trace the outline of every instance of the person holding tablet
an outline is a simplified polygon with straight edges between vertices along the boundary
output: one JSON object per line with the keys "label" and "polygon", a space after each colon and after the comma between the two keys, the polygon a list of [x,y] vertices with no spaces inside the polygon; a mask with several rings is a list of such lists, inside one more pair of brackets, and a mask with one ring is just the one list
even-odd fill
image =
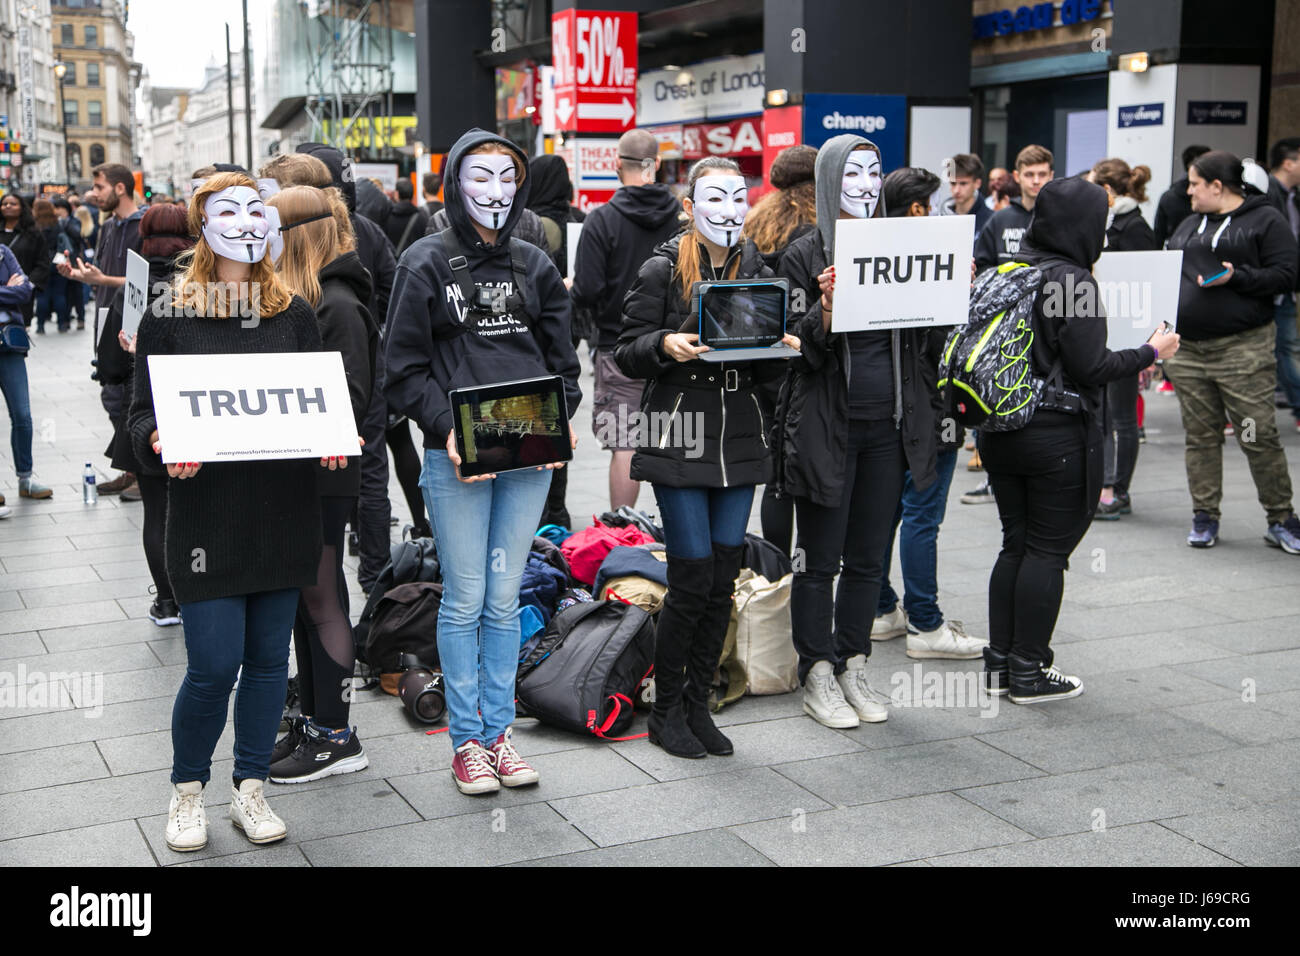
{"label": "person holding tablet", "polygon": [[[571,302],[558,270],[544,252],[511,236],[528,200],[527,156],[508,139],[472,128],[457,141],[448,155],[444,191],[449,227],[412,243],[399,262],[387,319],[385,392],[392,408],[416,422],[424,435],[424,463],[420,479],[445,584],[436,631],[454,750],[452,776],[461,793],[476,794],[538,782],[538,773],[519,757],[510,736],[519,645],[518,596],[524,565],[545,504],[555,464],[469,477],[461,475],[449,391],[552,375],[561,376],[570,416],[581,401],[578,360],[570,335]],[[570,448],[577,441],[570,427]]]}
{"label": "person holding tablet", "polygon": [[[655,699],[649,722],[649,740],[674,755],[695,758],[733,753],[732,742],[713,725],[707,699],[726,634],[755,487],[769,479],[770,458],[766,425],[756,392],[757,385],[785,374],[788,362],[779,359],[731,363],[704,362],[693,285],[708,280],[771,278],[756,246],[740,236],[748,206],[746,183],[735,161],[712,156],[696,163],[690,173],[683,207],[693,222],[684,233],[662,244],[642,266],[624,301],[623,327],[613,356],[625,376],[647,380],[641,408],[646,420],[670,422],[660,434],[642,435],[631,463],[631,478],[652,483],[666,535],[668,590],[656,629]],[[780,341],[797,351],[798,339],[786,333]]]}

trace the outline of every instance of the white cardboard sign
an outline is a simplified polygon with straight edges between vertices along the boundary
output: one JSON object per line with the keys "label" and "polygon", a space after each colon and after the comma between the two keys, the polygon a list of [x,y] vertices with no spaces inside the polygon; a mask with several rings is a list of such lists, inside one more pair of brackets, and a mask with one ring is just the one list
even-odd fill
{"label": "white cardboard sign", "polygon": [[1092,272],[1099,286],[1100,306],[1105,310],[1108,332],[1107,347],[1112,350],[1135,348],[1146,342],[1163,321],[1176,328],[1183,254],[1181,250],[1156,251],[1102,252]]}
{"label": "white cardboard sign", "polygon": [[836,274],[832,331],[837,332],[958,325],[967,322],[974,229],[974,216],[837,219],[834,263]]}
{"label": "white cardboard sign", "polygon": [[133,250],[128,250],[125,279],[124,300],[122,322],[122,330],[130,338],[134,338],[148,303],[148,280],[149,268],[148,261]]}
{"label": "white cardboard sign", "polygon": [[186,355],[149,355],[148,364],[160,443],[164,463],[266,460],[359,455],[360,447],[340,352],[293,353]]}
{"label": "white cardboard sign", "polygon": [[567,257],[566,263],[567,271],[566,278],[573,280],[574,274],[578,244],[584,223],[580,222],[565,222]]}

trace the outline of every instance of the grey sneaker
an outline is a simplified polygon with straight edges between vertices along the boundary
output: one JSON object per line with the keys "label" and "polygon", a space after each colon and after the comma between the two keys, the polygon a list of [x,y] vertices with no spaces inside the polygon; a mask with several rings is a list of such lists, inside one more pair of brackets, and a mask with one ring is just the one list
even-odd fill
{"label": "grey sneaker", "polygon": [[846,660],[846,669],[837,678],[844,699],[862,722],[873,723],[886,721],[888,717],[888,699],[874,691],[867,681],[866,655],[857,655]]}
{"label": "grey sneaker", "polygon": [[1284,552],[1294,555],[1300,554],[1300,519],[1293,513],[1285,522],[1270,524],[1263,540],[1271,546],[1281,548]]}
{"label": "grey sneaker", "polygon": [[833,672],[833,665],[827,661],[818,661],[806,676],[804,687],[803,708],[806,713],[824,726],[840,729],[849,729],[859,726],[859,718],[854,708],[849,705]]}
{"label": "grey sneaker", "polygon": [[42,499],[47,499],[52,497],[52,489],[37,482],[33,479],[28,477],[19,479],[19,494],[21,498]]}

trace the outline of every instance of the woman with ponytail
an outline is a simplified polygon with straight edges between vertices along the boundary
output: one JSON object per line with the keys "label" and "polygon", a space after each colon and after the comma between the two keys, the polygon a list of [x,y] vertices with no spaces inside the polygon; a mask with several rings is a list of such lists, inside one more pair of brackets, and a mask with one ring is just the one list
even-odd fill
{"label": "woman with ponytail", "polygon": [[[632,479],[652,482],[666,535],[668,590],[656,629],[655,700],[649,723],[649,740],[674,755],[695,758],[733,753],[732,743],[714,725],[709,713],[709,692],[730,619],[733,594],[756,485],[768,481],[770,462],[766,424],[757,395],[757,385],[786,373],[785,360],[720,363],[704,362],[697,332],[682,331],[697,326],[691,287],[703,280],[766,278],[772,275],[753,243],[740,237],[748,209],[746,183],[732,160],[711,156],[692,167],[683,207],[693,222],[684,233],[662,244],[642,267],[625,300],[623,327],[614,356],[624,375],[647,380],[641,407],[645,421],[669,421],[663,434],[641,435],[631,466]],[[798,350],[798,340],[787,334],[785,344]]]}
{"label": "woman with ponytail", "polygon": [[[1129,489],[1139,451],[1137,407],[1139,390],[1139,374],[1110,381],[1106,387],[1103,434],[1104,484],[1094,518],[1098,520],[1118,520],[1121,515],[1131,513]],[[1147,201],[1145,186],[1151,177],[1151,170],[1143,164],[1132,168],[1121,158],[1110,158],[1098,162],[1087,176],[1092,182],[1105,188],[1110,199],[1112,216],[1106,231],[1106,251],[1113,252],[1158,250],[1160,246],[1155,234],[1142,215],[1138,205]]]}
{"label": "woman with ponytail", "polygon": [[1291,482],[1277,427],[1273,397],[1276,384],[1274,297],[1296,287],[1297,245],[1287,220],[1267,201],[1268,175],[1261,167],[1225,151],[1208,151],[1194,160],[1187,171],[1193,214],[1177,227],[1167,247],[1184,251],[1177,323],[1183,346],[1178,355],[1164,364],[1165,371],[1176,390],[1185,431],[1186,465],[1194,512],[1189,546],[1207,549],[1217,543],[1222,493],[1223,422],[1232,422],[1268,520],[1264,542],[1289,554],[1300,554],[1300,521],[1293,511]]}

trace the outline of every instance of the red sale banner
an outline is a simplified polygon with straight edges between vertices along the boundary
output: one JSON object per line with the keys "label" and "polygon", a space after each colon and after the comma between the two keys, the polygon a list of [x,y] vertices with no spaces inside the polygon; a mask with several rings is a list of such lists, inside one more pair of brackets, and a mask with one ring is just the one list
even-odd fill
{"label": "red sale banner", "polygon": [[555,69],[555,115],[558,128],[564,131],[608,133],[623,133],[634,126],[636,109],[637,49],[637,13],[631,12],[595,11],[570,9],[552,15],[552,56]]}
{"label": "red sale banner", "polygon": [[753,117],[719,124],[698,124],[685,126],[683,132],[683,156],[687,159],[698,159],[707,156],[729,156],[762,155],[763,145],[759,132],[762,126],[761,118]]}

